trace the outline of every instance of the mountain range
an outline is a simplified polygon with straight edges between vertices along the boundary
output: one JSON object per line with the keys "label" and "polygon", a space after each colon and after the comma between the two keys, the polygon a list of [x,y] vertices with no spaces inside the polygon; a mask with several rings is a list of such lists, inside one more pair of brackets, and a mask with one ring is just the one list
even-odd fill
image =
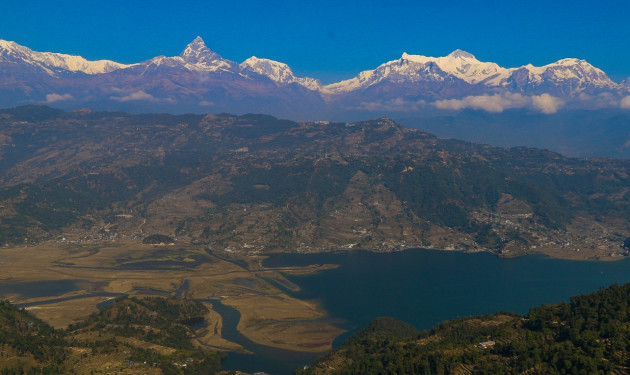
{"label": "mountain range", "polygon": [[207,47],[202,38],[197,37],[176,57],[159,56],[134,64],[124,64],[107,60],[89,61],[82,57],[50,52],[37,52],[13,42],[0,40],[0,108],[29,104],[49,104],[66,109],[86,107],[103,110],[122,110],[135,112],[264,113],[299,120],[338,118],[343,115],[373,113],[409,113],[446,110],[477,109],[495,113],[514,108],[522,108],[547,114],[566,108],[592,109],[605,107],[630,108],[630,78],[620,83],[614,82],[601,70],[583,60],[568,58],[539,67],[530,64],[514,68],[504,68],[495,63],[479,61],[471,54],[459,49],[444,57],[431,57],[403,53],[401,58],[384,63],[372,70],[363,71],[353,78],[330,84],[323,84],[315,78],[297,77],[287,64],[253,56],[240,63],[225,59]]}
{"label": "mountain range", "polygon": [[403,126],[387,118],[357,122],[295,122],[264,115],[203,115],[133,114],[84,110],[68,112],[44,106],[26,106],[0,111],[0,245],[60,241],[139,240],[151,234],[167,235],[177,240],[242,254],[279,251],[300,252],[358,248],[383,251],[412,247],[433,247],[441,249],[484,249],[509,256],[537,251],[568,257],[592,258],[628,255],[624,243],[630,234],[630,161],[603,159],[570,159],[549,151],[519,147],[507,149],[446,139]]}

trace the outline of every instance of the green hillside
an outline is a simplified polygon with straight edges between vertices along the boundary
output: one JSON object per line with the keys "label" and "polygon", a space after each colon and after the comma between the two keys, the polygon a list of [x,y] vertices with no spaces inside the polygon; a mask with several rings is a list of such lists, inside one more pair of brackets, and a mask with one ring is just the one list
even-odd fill
{"label": "green hillside", "polygon": [[502,313],[447,321],[430,330],[419,333],[413,328],[401,331],[402,322],[379,319],[349,339],[344,345],[316,361],[310,368],[298,371],[297,374],[627,374],[630,356],[630,283],[623,286],[614,285],[594,293],[571,298],[569,303],[533,307],[525,317],[509,313]]}
{"label": "green hillside", "polygon": [[195,337],[194,331],[186,325],[203,317],[207,310],[202,304],[192,300],[175,300],[159,298],[122,298],[81,323],[73,325],[64,330],[56,330],[40,320],[6,302],[0,302],[0,374],[105,374],[110,373],[133,374],[213,374],[220,371],[223,354],[200,350],[193,345],[191,339]]}

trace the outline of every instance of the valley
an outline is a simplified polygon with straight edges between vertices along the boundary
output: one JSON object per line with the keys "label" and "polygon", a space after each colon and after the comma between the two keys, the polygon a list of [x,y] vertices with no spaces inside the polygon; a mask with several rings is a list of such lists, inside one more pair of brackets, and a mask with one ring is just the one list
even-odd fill
{"label": "valley", "polygon": [[[43,245],[23,248],[3,249],[0,266],[4,284],[14,283],[12,292],[3,291],[4,297],[14,304],[32,306],[26,309],[58,329],[81,322],[96,311],[99,304],[123,295],[192,298],[199,300],[215,299],[238,310],[241,314],[238,329],[247,338],[259,344],[292,350],[323,352],[330,349],[332,340],[343,331],[322,320],[327,315],[317,305],[290,297],[277,288],[274,284],[297,288],[281,275],[310,273],[329,268],[325,265],[275,269],[266,269],[259,265],[260,259],[244,257],[237,261],[230,261],[199,248],[189,247],[164,247],[127,243],[119,243],[114,246],[110,244],[92,245]],[[216,350],[243,350],[237,344],[221,339],[221,317],[214,312],[210,321],[215,326],[199,339],[199,345]],[[28,288],[19,288],[34,283],[42,285],[65,282],[70,289],[54,288],[39,296],[29,295]]]}
{"label": "valley", "polygon": [[[447,139],[406,127],[386,117],[354,123],[295,122],[264,115],[135,115],[121,112],[63,111],[43,106],[29,106],[0,110],[0,270],[0,294],[56,328],[80,326],[118,298],[162,298],[200,303],[205,326],[189,330],[188,338],[195,348],[229,353],[225,368],[247,362],[249,371],[268,366],[284,373],[333,348],[333,343],[372,316],[374,306],[365,306],[366,316],[355,319],[335,309],[322,294],[313,294],[298,283],[334,274],[345,262],[314,260],[310,263],[272,265],[274,256],[295,255],[304,258],[342,254],[361,259],[361,249],[391,260],[367,271],[375,279],[397,256],[416,253],[413,249],[437,249],[436,253],[479,257],[481,264],[494,265],[486,274],[503,269],[512,258],[530,262],[530,255],[585,261],[623,260],[609,263],[623,265],[629,250],[630,162],[610,159],[573,159],[545,150],[517,147],[508,149]],[[116,339],[180,358],[176,348],[166,349],[139,330],[136,336]],[[602,281],[597,274],[575,285],[583,291]],[[447,271],[436,274],[424,271],[433,281],[449,275]],[[129,356],[128,349],[118,346],[118,361]],[[421,282],[405,280],[395,291]],[[425,261],[413,260],[410,275]],[[271,363],[260,362],[262,349]],[[620,279],[614,271],[606,281]],[[387,286],[395,270],[388,270]],[[289,355],[297,359],[283,365]],[[353,286],[351,279],[339,283]]]}
{"label": "valley", "polygon": [[209,375],[408,374],[437,375],[630,374],[630,54],[629,2],[448,2],[245,2],[126,2],[122,4],[4,1],[0,19],[0,375]]}
{"label": "valley", "polygon": [[[598,286],[627,282],[627,259],[617,262],[570,261],[533,256],[504,259],[488,253],[475,254],[450,251],[413,250],[385,253],[360,251],[302,254],[275,254],[266,259],[208,252],[204,249],[174,245],[110,244],[102,246],[59,245],[55,247],[36,246],[4,250],[0,271],[9,278],[0,282],[0,291],[28,312],[59,329],[67,328],[64,335],[75,340],[71,355],[64,357],[82,373],[109,368],[120,372],[149,371],[160,372],[149,364],[128,365],[128,361],[137,362],[139,358],[152,358],[163,366],[181,363],[194,347],[213,357],[215,352],[228,353],[221,367],[254,373],[262,370],[275,374],[289,374],[331,349],[333,342],[337,345],[373,319],[386,314],[409,322],[423,330],[446,319],[495,311],[527,312],[529,307],[537,304],[562,301],[572,295],[595,290]],[[191,321],[185,338],[190,344],[175,340],[181,333],[174,331],[165,337],[166,328],[154,321],[175,307],[163,307],[165,312],[154,307],[133,318],[111,313],[139,303],[189,305],[194,302],[198,307],[186,310]],[[0,366],[13,366],[2,355],[28,366],[29,356],[8,351],[0,355]],[[168,333],[187,319],[170,317]],[[108,351],[89,349],[95,345],[105,345]]]}

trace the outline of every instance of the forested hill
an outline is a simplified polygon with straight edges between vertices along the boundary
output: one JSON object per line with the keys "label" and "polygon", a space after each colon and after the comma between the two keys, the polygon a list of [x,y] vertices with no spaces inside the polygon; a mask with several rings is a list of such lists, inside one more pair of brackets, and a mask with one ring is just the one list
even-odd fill
{"label": "forested hill", "polygon": [[344,345],[318,360],[306,370],[298,370],[298,374],[505,374],[627,374],[630,358],[630,283],[623,286],[615,285],[594,293],[571,298],[569,303],[542,306],[534,308],[524,317],[509,313],[499,313],[444,322],[431,330],[418,333],[414,328],[392,319],[378,319],[349,339]]}
{"label": "forested hill", "polygon": [[[630,357],[630,283],[623,286],[614,285],[591,294],[572,297],[570,302],[533,308],[526,316],[504,313],[464,318],[445,322],[428,331],[418,332],[414,327],[391,318],[379,318],[350,338],[339,348],[319,359],[312,366],[297,371],[298,375],[315,374],[557,374],[627,374]],[[221,354],[199,350],[193,345],[194,331],[186,325],[197,320],[208,311],[197,301],[156,298],[123,298],[81,323],[72,325],[65,330],[56,330],[25,312],[5,302],[0,302],[0,374],[61,374],[70,373],[87,374],[108,369],[112,373],[127,373],[212,374],[220,371]]]}
{"label": "forested hill", "polygon": [[34,243],[49,240],[65,242],[116,240],[140,240],[153,233],[192,243],[244,253],[276,251],[314,251],[360,248],[385,251],[409,247],[426,247],[469,250],[484,249],[504,254],[551,250],[591,258],[625,254],[624,241],[630,236],[630,161],[602,159],[570,159],[549,151],[525,148],[505,149],[453,140],[441,140],[425,132],[409,129],[386,118],[354,123],[294,122],[263,115],[139,115],[85,110],[66,112],[39,105],[0,110],[0,244]]}
{"label": "forested hill", "polygon": [[199,302],[191,300],[179,300],[159,298],[122,298],[91,316],[84,322],[72,325],[65,330],[55,329],[44,322],[5,301],[0,301],[0,374],[83,374],[106,373],[129,374],[214,374],[220,371],[223,354],[199,349],[193,342],[196,336],[194,330],[186,325],[193,321],[202,319],[208,310]]}

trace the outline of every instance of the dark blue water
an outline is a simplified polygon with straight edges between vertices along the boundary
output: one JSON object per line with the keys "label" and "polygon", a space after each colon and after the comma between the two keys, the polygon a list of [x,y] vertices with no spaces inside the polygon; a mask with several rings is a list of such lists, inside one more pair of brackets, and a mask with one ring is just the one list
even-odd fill
{"label": "dark blue water", "polygon": [[[458,317],[505,311],[526,314],[531,306],[567,301],[570,296],[595,291],[600,287],[617,283],[622,284],[630,281],[630,259],[613,262],[595,262],[552,259],[542,256],[528,256],[510,259],[503,259],[487,253],[468,254],[464,253],[426,250],[410,250],[396,253],[375,253],[359,251],[317,254],[276,254],[265,260],[264,267],[303,266],[313,264],[339,264],[339,268],[323,271],[317,274],[300,276],[286,275],[291,281],[300,286],[301,290],[291,294],[301,299],[316,300],[341,327],[350,331],[335,341],[335,346],[340,345],[347,337],[379,316],[390,316],[407,322],[421,329],[427,329],[442,321]],[[265,367],[257,370],[278,374],[290,373],[282,366],[275,367],[267,361]],[[231,360],[230,353],[225,368],[240,369],[239,362],[244,366],[248,359],[240,356],[238,361]]]}
{"label": "dark blue water", "polygon": [[11,281],[0,281],[0,298],[9,295],[16,294],[23,298],[34,298],[56,296],[75,291],[81,290],[81,288],[78,284],[82,280],[62,280],[42,281],[24,282],[23,281]]}
{"label": "dark blue water", "polygon": [[[529,256],[511,259],[502,259],[487,253],[468,254],[456,252],[421,250],[410,250],[396,253],[374,253],[359,251],[317,254],[276,254],[265,260],[264,267],[304,266],[314,264],[339,264],[339,268],[304,276],[285,275],[301,289],[297,292],[285,291],[300,299],[317,300],[330,315],[330,321],[350,332],[335,340],[335,346],[340,345],[347,337],[379,316],[392,316],[414,325],[420,329],[427,329],[444,320],[465,316],[490,313],[503,310],[526,314],[529,308],[542,304],[566,301],[570,296],[594,291],[601,287],[617,283],[622,284],[630,281],[630,259],[613,262],[593,262],[550,259],[543,256]],[[213,307],[224,317],[224,337],[247,347],[254,355],[230,353],[223,368],[252,372],[263,371],[273,374],[290,374],[296,368],[313,361],[317,355],[285,351],[258,345],[246,339],[236,329],[240,315],[236,310],[216,302]],[[24,297],[51,297],[79,289],[78,280],[60,280],[41,282],[0,282],[0,294],[18,294]]]}

